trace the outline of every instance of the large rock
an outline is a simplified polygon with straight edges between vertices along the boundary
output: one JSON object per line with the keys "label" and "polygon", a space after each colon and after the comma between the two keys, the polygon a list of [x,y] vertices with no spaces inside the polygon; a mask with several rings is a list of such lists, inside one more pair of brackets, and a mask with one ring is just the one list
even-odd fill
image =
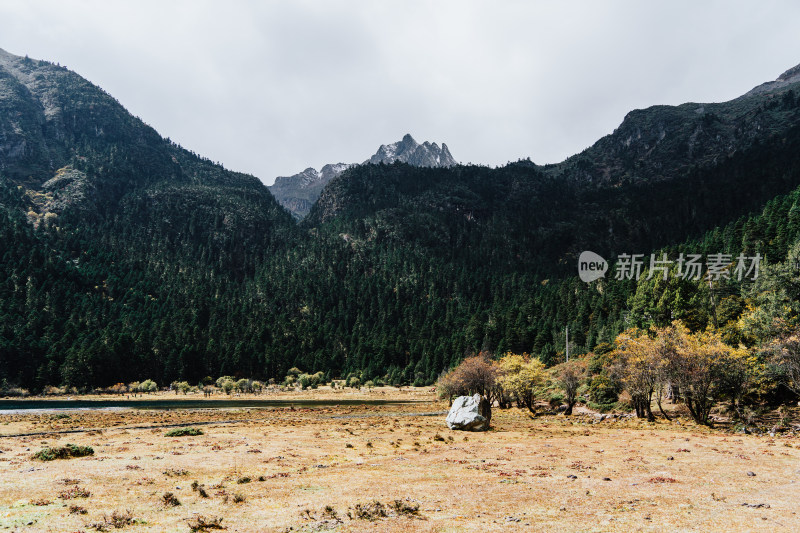
{"label": "large rock", "polygon": [[452,430],[485,431],[489,429],[491,417],[491,408],[487,399],[479,394],[472,396],[461,396],[455,399],[446,419],[448,427]]}

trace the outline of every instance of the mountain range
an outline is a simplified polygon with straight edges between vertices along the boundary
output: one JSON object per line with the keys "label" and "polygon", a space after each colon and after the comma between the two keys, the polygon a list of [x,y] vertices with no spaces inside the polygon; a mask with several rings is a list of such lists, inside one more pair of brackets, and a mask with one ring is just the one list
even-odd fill
{"label": "mountain range", "polygon": [[[800,235],[800,108],[798,67],[730,102],[657,106],[630,112],[615,131],[562,163],[540,166],[525,159],[499,168],[455,164],[446,145],[418,144],[408,135],[359,165],[331,165],[277,181],[270,189],[255,177],[228,170],[160,136],[100,88],[61,66],[0,51],[0,381],[35,389],[56,384],[87,388],[150,378],[162,383],[228,375],[265,379],[282,377],[291,366],[339,377],[358,372],[364,380],[425,384],[470,353],[529,352],[551,364],[563,350],[562,329],[568,325],[576,356],[612,339],[632,322],[643,326],[678,317],[700,330],[716,319],[735,325],[746,309],[758,309],[761,291],[729,279],[720,287],[727,311],[711,311],[707,283],[652,286],[643,281],[607,278],[586,285],[575,276],[576,256],[588,248],[610,259],[622,253],[689,252],[759,253],[775,266],[789,257]],[[790,283],[770,293],[793,294]]]}
{"label": "mountain range", "polygon": [[[337,163],[324,165],[319,172],[313,168],[308,168],[297,174],[286,177],[276,177],[274,184],[268,188],[279,202],[283,206],[299,220],[306,216],[328,182],[356,164]],[[375,154],[361,164],[391,164],[395,162],[407,163],[413,166],[433,168],[455,166],[457,163],[450,153],[447,145],[443,143],[441,148],[435,143],[425,142],[419,145],[410,134],[406,134],[401,141],[386,145],[381,145]]]}

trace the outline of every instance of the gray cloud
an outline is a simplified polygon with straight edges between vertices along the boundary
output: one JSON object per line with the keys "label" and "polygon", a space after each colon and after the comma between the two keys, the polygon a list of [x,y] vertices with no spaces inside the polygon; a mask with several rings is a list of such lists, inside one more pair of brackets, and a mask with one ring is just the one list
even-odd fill
{"label": "gray cloud", "polygon": [[165,136],[232,169],[253,173],[269,184],[275,177],[331,162],[363,161],[381,144],[396,141],[407,131],[420,140],[445,141],[459,161],[496,165],[527,156],[539,163],[555,162],[581,150],[614,129],[629,110],[653,105],[731,99],[800,62],[796,27],[800,6],[792,2],[640,2],[636,1],[532,2],[444,1],[369,2],[363,1],[272,2],[152,1],[79,2],[7,0],[0,4],[0,47],[17,54],[60,62],[102,87]]}

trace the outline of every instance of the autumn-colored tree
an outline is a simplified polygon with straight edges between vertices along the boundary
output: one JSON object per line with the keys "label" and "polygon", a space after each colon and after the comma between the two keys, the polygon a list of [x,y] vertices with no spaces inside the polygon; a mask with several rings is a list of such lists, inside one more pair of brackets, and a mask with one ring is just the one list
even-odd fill
{"label": "autumn-colored tree", "polygon": [[774,366],[777,375],[782,383],[796,394],[800,394],[800,330],[796,330],[790,334],[785,336],[769,345],[768,350],[771,357],[771,362]]}
{"label": "autumn-colored tree", "polygon": [[520,407],[525,406],[530,412],[535,413],[536,390],[543,385],[546,377],[544,364],[537,358],[532,358],[526,354],[521,355],[508,352],[496,363],[500,376],[498,383],[501,399],[501,405],[507,405],[511,401],[515,402]]}
{"label": "autumn-colored tree", "polygon": [[663,408],[662,401],[668,390],[674,400],[679,388],[670,375],[670,361],[676,357],[677,351],[685,341],[688,331],[680,322],[675,322],[669,326],[661,328],[653,328],[651,333],[653,337],[655,384],[654,394],[659,411],[665,419],[672,420]]}
{"label": "autumn-colored tree", "polygon": [[630,395],[638,418],[646,418],[651,421],[655,419],[651,409],[652,397],[661,374],[655,344],[653,340],[646,331],[635,329],[630,329],[619,335],[616,340],[615,361],[618,366],[618,373],[622,378],[623,385]]}
{"label": "autumn-colored tree", "polygon": [[564,363],[556,368],[555,375],[555,380],[564,392],[567,406],[564,414],[568,416],[572,414],[574,406],[577,401],[577,396],[578,390],[586,374],[587,365],[584,359],[575,359]]}
{"label": "autumn-colored tree", "polygon": [[726,392],[730,394],[730,390],[726,390],[732,382],[738,382],[740,388],[744,383],[734,375],[741,375],[742,366],[747,364],[748,352],[743,348],[734,348],[725,344],[717,332],[701,332],[694,334],[689,334],[688,330],[678,323],[673,324],[677,348],[669,353],[667,373],[672,381],[679,387],[680,393],[693,419],[698,423],[708,425],[711,410],[717,401],[721,399]]}
{"label": "autumn-colored tree", "polygon": [[128,391],[128,387],[123,383],[116,383],[107,389],[108,392],[116,394],[123,394]]}
{"label": "autumn-colored tree", "polygon": [[486,357],[481,355],[466,358],[455,368],[441,376],[437,382],[437,389],[441,397],[447,397],[451,400],[456,396],[476,394],[487,396],[495,386],[498,376],[498,368]]}

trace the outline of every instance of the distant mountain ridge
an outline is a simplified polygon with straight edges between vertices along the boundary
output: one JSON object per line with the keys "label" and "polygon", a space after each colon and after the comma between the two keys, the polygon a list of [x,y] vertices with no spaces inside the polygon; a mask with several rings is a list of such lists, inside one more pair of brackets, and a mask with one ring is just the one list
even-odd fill
{"label": "distant mountain ridge", "polygon": [[[295,175],[278,177],[269,189],[281,205],[290,211],[295,218],[302,219],[306,216],[324,188],[331,180],[356,164],[334,163],[323,166],[319,171],[310,167]],[[426,141],[421,144],[417,143],[410,134],[405,134],[401,141],[386,145],[381,145],[375,154],[362,164],[390,164],[397,161],[419,167],[442,168],[457,165],[446,144],[442,143],[441,147],[436,143]]]}

